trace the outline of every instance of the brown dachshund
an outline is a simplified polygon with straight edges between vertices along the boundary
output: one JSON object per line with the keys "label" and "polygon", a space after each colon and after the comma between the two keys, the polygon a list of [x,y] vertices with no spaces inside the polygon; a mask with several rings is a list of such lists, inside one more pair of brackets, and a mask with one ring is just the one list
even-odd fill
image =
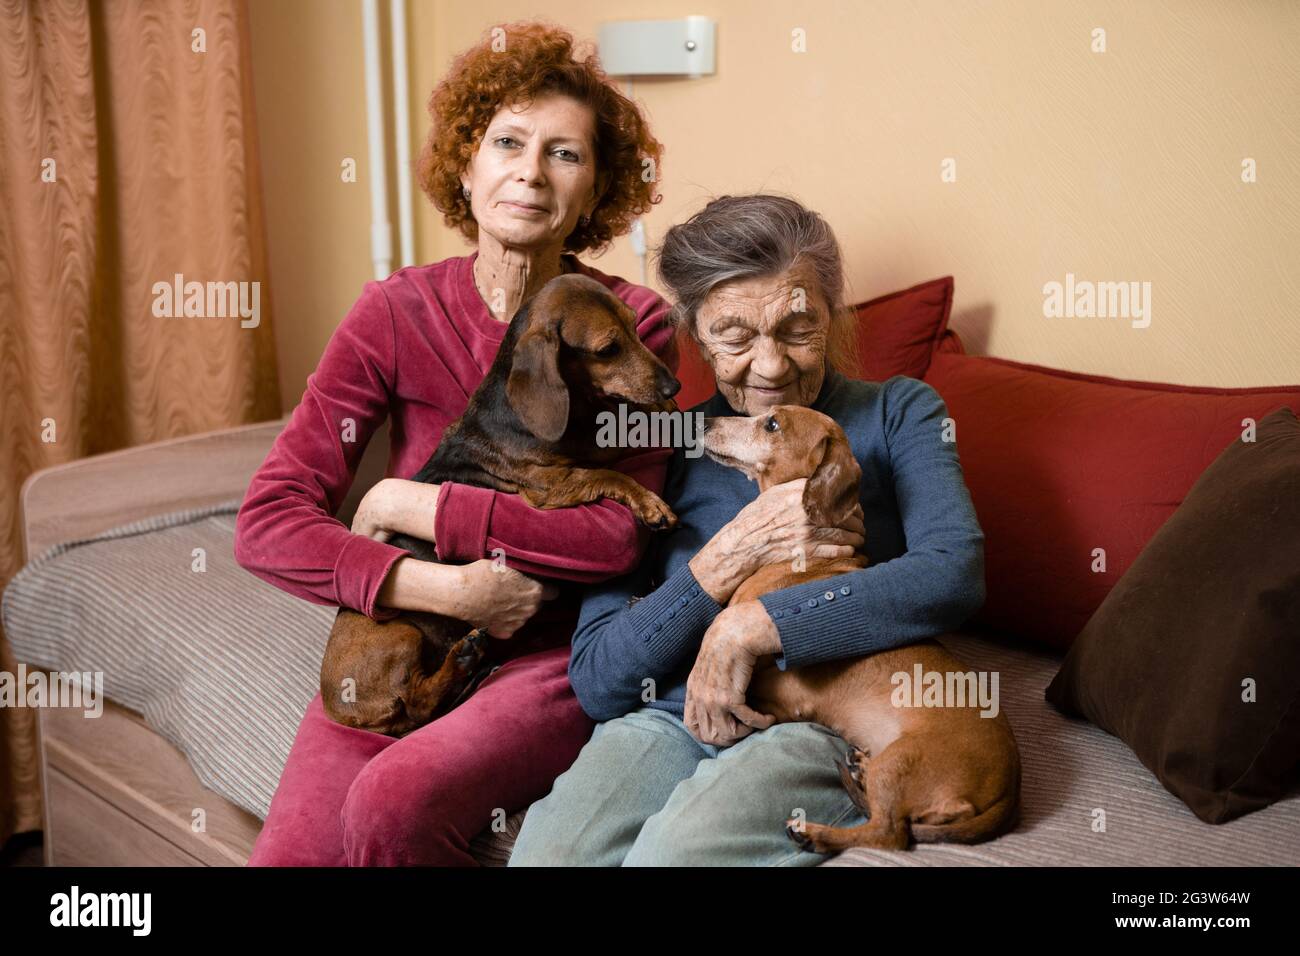
{"label": "brown dachshund", "polygon": [[[847,792],[870,820],[861,826],[845,829],[787,819],[787,833],[801,847],[826,854],[857,846],[904,850],[911,841],[975,843],[995,836],[1014,826],[1019,810],[1020,758],[1010,724],[1002,713],[982,717],[977,706],[895,707],[891,675],[935,672],[947,676],[968,670],[935,640],[925,641],[850,661],[827,662],[782,672],[769,654],[757,662],[747,697],[747,705],[780,721],[813,721],[833,730],[853,747],[840,771]],[[838,526],[857,505],[861,471],[842,429],[828,416],[809,408],[782,404],[763,416],[707,418],[703,440],[705,452],[721,463],[744,471],[761,489],[807,477],[802,502],[813,524]],[[869,560],[860,554],[844,559],[809,559],[804,570],[795,572],[788,563],[768,565],[737,588],[729,604],[753,600],[770,591],[867,567]]]}
{"label": "brown dachshund", "polygon": [[[623,403],[654,410],[669,409],[680,384],[636,335],[636,314],[601,283],[577,273],[550,280],[512,319],[496,358],[460,418],[446,429],[435,452],[412,480],[431,483],[450,481],[518,494],[536,508],[560,508],[608,497],[627,505],[641,522],[657,530],[673,527],[677,519],[663,501],[626,475],[597,466],[614,462],[625,450],[596,446],[596,416]],[[465,622],[435,613],[407,612],[381,623],[348,608],[340,608],[322,662],[320,680],[324,710],[340,724],[402,737],[451,709],[469,694],[487,672],[485,635]],[[402,534],[389,540],[421,560],[439,561],[433,544]]]}

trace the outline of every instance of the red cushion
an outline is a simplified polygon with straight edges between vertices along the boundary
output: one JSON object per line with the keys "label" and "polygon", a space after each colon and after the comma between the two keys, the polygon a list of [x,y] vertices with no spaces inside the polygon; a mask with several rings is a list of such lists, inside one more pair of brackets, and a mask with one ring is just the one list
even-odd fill
{"label": "red cushion", "polygon": [[700,354],[699,347],[686,331],[678,330],[678,340],[679,364],[676,375],[681,384],[681,389],[675,397],[675,401],[680,409],[688,409],[710,398],[716,390],[715,380],[711,368]]}
{"label": "red cushion", "polygon": [[[864,302],[854,307],[859,319],[859,345],[856,378],[871,381],[883,381],[895,375],[922,378],[937,347],[963,351],[954,333],[947,330],[953,295],[953,277],[946,276]],[[675,398],[680,408],[687,409],[711,397],[715,390],[714,376],[695,344],[685,332],[681,332],[678,345],[681,359],[677,375],[683,387]]]}
{"label": "red cushion", "polygon": [[[1065,650],[1161,525],[1172,515],[1202,472],[1234,440],[1241,440],[1244,417],[1258,421],[1284,404],[1300,410],[1300,385],[1269,388],[1202,388],[1121,380],[942,350],[934,356],[924,380],[939,392],[956,424],[956,440],[963,470],[985,537],[987,601],[974,622]],[[1096,547],[1105,550],[1105,572],[1092,571]]]}
{"label": "red cushion", "polygon": [[860,320],[858,378],[868,381],[884,381],[896,374],[922,379],[930,364],[931,358],[946,332],[952,305],[954,282],[952,276],[946,276],[883,296],[855,306]]}
{"label": "red cushion", "polygon": [[947,329],[940,340],[935,353],[965,354],[966,351],[964,345],[957,332],[952,329]]}

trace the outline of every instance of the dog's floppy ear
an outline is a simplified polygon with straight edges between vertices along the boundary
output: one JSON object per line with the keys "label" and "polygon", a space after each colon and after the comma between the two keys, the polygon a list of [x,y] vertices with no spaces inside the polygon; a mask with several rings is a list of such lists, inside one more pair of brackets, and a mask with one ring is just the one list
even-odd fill
{"label": "dog's floppy ear", "polygon": [[557,368],[560,340],[557,323],[531,324],[522,334],[514,347],[512,365],[506,386],[507,400],[525,426],[539,439],[552,442],[558,440],[566,430],[569,413],[569,392]]}
{"label": "dog's floppy ear", "polygon": [[838,432],[826,436],[821,443],[821,459],[805,486],[802,501],[806,513],[813,524],[824,527],[838,526],[848,515],[857,503],[861,469],[845,436]]}

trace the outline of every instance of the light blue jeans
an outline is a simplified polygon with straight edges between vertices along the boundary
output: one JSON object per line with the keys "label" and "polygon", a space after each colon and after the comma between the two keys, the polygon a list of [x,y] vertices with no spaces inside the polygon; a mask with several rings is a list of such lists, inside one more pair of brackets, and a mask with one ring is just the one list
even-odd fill
{"label": "light blue jeans", "polygon": [[701,865],[813,866],[829,858],[797,847],[785,833],[785,819],[802,815],[809,822],[855,827],[867,821],[842,787],[838,766],[850,746],[828,728],[814,723],[783,723],[752,733],[731,747],[720,748],[698,742],[675,714],[645,706],[624,716],[598,725],[570,769],[557,778],[550,793],[529,808],[508,865],[696,866]]}

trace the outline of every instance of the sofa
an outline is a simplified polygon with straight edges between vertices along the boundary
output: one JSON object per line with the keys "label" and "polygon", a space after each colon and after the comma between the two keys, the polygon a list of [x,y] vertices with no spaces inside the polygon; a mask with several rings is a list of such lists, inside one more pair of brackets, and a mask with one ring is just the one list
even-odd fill
{"label": "sofa", "polygon": [[[259,831],[303,710],[317,689],[317,669],[335,611],[290,597],[238,567],[232,552],[235,517],[248,484],[288,417],[95,456],[34,473],[21,490],[26,565],[3,594],[4,626],[16,656],[30,671],[103,673],[103,713],[90,719],[74,706],[40,709],[46,862],[51,865],[243,865]],[[956,423],[959,452],[987,540],[989,602],[970,623],[940,640],[970,668],[1000,674],[1001,705],[1016,733],[1023,764],[1022,811],[1014,831],[979,846],[925,845],[903,852],[854,849],[822,862],[824,866],[1025,865],[1285,865],[1300,861],[1300,782],[1266,808],[1214,826],[1197,818],[1116,736],[1053,707],[1043,698],[1073,638],[1215,454],[1214,442],[1162,444],[1151,440],[1170,426],[1199,430],[1232,421],[1247,406],[1261,414],[1283,401],[1300,410],[1300,385],[1273,389],[1197,389],[1113,380],[969,355],[948,323],[953,281],[947,277],[861,304],[860,375],[875,380],[902,373],[927,381],[944,397]],[[1132,454],[1118,456],[1095,445],[1115,407],[1154,409],[1190,393],[1195,412],[1126,423],[1111,448],[1130,442]],[[1117,513],[1120,531],[1105,540],[1112,562],[1107,575],[1079,573],[1072,530],[1096,528]],[[348,523],[363,492],[387,472],[387,435],[382,431],[371,441],[338,520]],[[503,865],[527,808],[517,808],[500,832],[484,831],[471,850],[484,865]],[[688,345],[683,350],[683,408],[707,396],[711,381]],[[1081,445],[1043,456],[1043,418],[1074,420]],[[988,400],[1015,380],[1017,427],[1007,429],[1005,406]],[[1080,399],[1069,386],[1101,389]]]}

